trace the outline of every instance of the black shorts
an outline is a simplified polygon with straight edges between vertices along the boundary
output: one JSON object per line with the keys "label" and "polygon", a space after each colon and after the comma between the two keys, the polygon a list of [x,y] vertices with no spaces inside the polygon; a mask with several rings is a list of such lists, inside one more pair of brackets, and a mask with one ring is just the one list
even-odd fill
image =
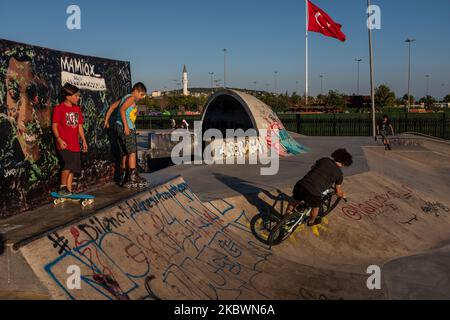
{"label": "black shorts", "polygon": [[320,207],[322,203],[321,198],[321,196],[319,196],[312,194],[299,182],[295,185],[293,192],[293,196],[295,200],[300,201],[304,201],[309,207],[316,208]]}
{"label": "black shorts", "polygon": [[59,154],[62,159],[62,171],[71,171],[76,174],[82,173],[81,172],[81,156],[80,152],[75,152],[67,150],[59,150]]}
{"label": "black shorts", "polygon": [[126,136],[124,132],[124,128],[123,126],[116,123],[115,128],[118,145],[120,150],[121,156],[129,155],[135,153],[137,153],[137,148],[136,131],[134,130],[129,130],[131,131],[130,135]]}
{"label": "black shorts", "polygon": [[391,132],[391,130],[380,130],[379,132],[383,139],[385,139],[389,136],[392,135]]}

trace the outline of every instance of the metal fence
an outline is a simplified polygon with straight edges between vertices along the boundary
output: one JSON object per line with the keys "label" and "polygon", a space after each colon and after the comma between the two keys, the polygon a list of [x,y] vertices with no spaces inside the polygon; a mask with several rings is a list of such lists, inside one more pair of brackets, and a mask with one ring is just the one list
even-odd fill
{"label": "metal fence", "polygon": [[[372,120],[370,114],[334,114],[312,115],[278,114],[279,118],[287,130],[310,136],[372,136]],[[450,113],[420,114],[405,114],[394,114],[390,117],[395,133],[414,132],[445,139],[450,139]],[[190,128],[193,128],[194,121],[201,121],[201,116],[163,116],[159,117],[138,117],[136,124],[138,129],[148,129],[152,130],[161,129],[171,129],[170,119],[174,118],[178,126],[181,126],[181,122],[184,118],[189,124]]]}
{"label": "metal fence", "polygon": [[190,128],[194,128],[194,121],[201,121],[201,116],[139,116],[136,121],[136,125],[137,129],[144,130],[152,130],[171,129],[171,119],[174,119],[176,122],[177,128],[181,128],[181,124],[183,119],[189,124]]}

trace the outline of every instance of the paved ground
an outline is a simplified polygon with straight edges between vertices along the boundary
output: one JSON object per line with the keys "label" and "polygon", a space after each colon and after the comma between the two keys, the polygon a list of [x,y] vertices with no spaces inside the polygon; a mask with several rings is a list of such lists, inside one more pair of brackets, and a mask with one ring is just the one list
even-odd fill
{"label": "paved ground", "polygon": [[[3,238],[10,241],[0,258],[0,268],[7,271],[0,274],[0,297],[11,296],[62,299],[115,299],[119,298],[208,299],[450,299],[450,242],[450,187],[450,148],[448,144],[422,139],[399,139],[391,152],[386,152],[369,138],[295,137],[303,144],[312,149],[311,153],[283,159],[277,176],[259,176],[259,167],[241,166],[186,166],[172,167],[148,176],[156,187],[137,195],[122,195],[126,199],[109,206],[107,202],[114,200],[114,193],[102,204],[88,212],[81,212],[77,204],[69,204],[66,212],[48,207],[38,216],[22,215],[0,223]],[[345,147],[354,154],[355,166],[346,170],[345,187],[350,203],[342,204],[319,226],[311,228],[300,227],[294,236],[279,246],[270,248],[251,233],[251,219],[271,207],[281,212],[280,195],[290,195],[293,185],[319,157],[328,156],[337,147]],[[382,274],[381,290],[369,290],[366,284],[368,277],[367,268],[373,265],[380,266]],[[73,265],[80,266],[82,276],[81,290],[69,290],[67,268]],[[71,214],[71,222],[42,234],[49,224],[59,225],[58,214]],[[35,224],[32,229],[16,226],[27,224],[31,221]],[[103,281],[109,276],[116,281]]]}

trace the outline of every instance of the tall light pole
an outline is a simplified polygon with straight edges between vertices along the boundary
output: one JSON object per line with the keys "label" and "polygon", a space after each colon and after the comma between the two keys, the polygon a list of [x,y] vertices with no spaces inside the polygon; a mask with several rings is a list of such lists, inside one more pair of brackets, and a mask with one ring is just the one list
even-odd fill
{"label": "tall light pole", "polygon": [[407,91],[408,97],[408,103],[407,110],[408,112],[411,106],[410,91],[411,67],[411,45],[414,41],[415,43],[415,39],[406,39],[405,42],[408,43],[409,48],[408,63],[408,93]]}
{"label": "tall light pole", "polygon": [[320,94],[323,95],[323,79],[324,75],[320,74],[322,75],[319,76],[321,80],[321,87]]}
{"label": "tall light pole", "polygon": [[257,87],[257,81],[254,81],[253,83],[254,85],[254,89],[256,95]]}
{"label": "tall light pole", "polygon": [[278,78],[277,80],[278,71],[276,71],[274,72],[275,76],[275,89],[276,103],[276,107],[278,110],[278,97],[277,88],[277,84]]}
{"label": "tall light pole", "polygon": [[178,91],[177,86],[178,80],[177,79],[173,79],[174,85],[174,95],[177,95],[177,89]]}
{"label": "tall light pole", "polygon": [[360,62],[363,60],[361,59],[355,59],[355,60],[357,63],[357,94],[359,97],[360,91]]}
{"label": "tall light pole", "polygon": [[[371,94],[372,116],[372,135],[375,139],[376,135],[376,131],[375,98],[375,87],[373,55],[372,36],[372,19],[371,15],[370,10],[367,11],[368,15],[368,19],[369,23],[368,25],[369,41],[370,64],[370,76]],[[371,7],[371,1],[367,0],[368,9],[369,8]]]}
{"label": "tall light pole", "polygon": [[425,75],[425,76],[427,79],[426,95],[427,99],[429,95],[429,89],[430,79],[430,75]]}
{"label": "tall light pole", "polygon": [[299,86],[299,81],[296,81],[296,92],[298,96],[299,92],[299,89],[298,84]]}
{"label": "tall light pole", "polygon": [[278,71],[274,71],[274,84],[275,94],[277,94],[277,79]]}
{"label": "tall light pole", "polygon": [[224,88],[228,87],[227,86],[226,81],[226,57],[227,49],[225,48],[223,49],[224,55]]}
{"label": "tall light pole", "polygon": [[214,72],[210,72],[209,74],[211,77],[211,88],[213,91],[214,87],[213,89],[214,76]]}

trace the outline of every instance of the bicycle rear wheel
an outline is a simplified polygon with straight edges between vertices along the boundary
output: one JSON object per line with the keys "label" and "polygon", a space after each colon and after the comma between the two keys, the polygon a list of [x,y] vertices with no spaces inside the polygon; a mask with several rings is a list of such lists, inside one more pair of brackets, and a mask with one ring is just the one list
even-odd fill
{"label": "bicycle rear wheel", "polygon": [[272,246],[281,244],[285,240],[292,234],[294,233],[298,226],[303,223],[298,221],[299,219],[303,219],[304,213],[302,216],[298,213],[294,213],[285,217],[274,227],[270,233],[268,240],[269,245]]}
{"label": "bicycle rear wheel", "polygon": [[269,244],[268,242],[268,238],[271,231],[278,221],[273,218],[264,218],[260,215],[255,215],[252,219],[250,223],[252,233],[259,241],[267,245]]}

